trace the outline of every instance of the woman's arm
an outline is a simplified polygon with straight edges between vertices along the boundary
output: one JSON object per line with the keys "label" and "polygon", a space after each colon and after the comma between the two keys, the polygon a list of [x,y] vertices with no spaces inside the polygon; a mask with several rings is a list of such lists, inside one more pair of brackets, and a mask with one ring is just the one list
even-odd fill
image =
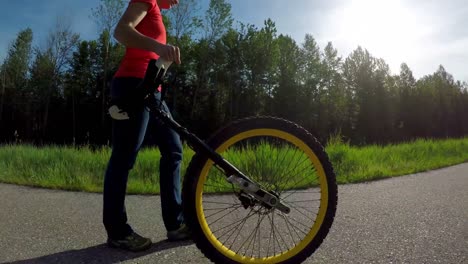
{"label": "woman's arm", "polygon": [[143,49],[154,52],[164,59],[170,61],[180,64],[180,52],[178,47],[167,45],[160,43],[155,40],[140,33],[135,28],[146,15],[150,6],[148,3],[137,2],[129,5],[127,9],[118,23],[114,32],[114,36],[119,42],[128,47]]}

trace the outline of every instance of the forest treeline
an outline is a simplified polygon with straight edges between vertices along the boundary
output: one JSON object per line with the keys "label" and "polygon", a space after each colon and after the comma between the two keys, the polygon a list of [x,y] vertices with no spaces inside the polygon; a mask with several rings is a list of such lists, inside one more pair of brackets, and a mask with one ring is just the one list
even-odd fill
{"label": "forest treeline", "polygon": [[[230,4],[224,0],[211,0],[206,12],[194,12],[197,0],[184,0],[178,8],[165,13],[165,23],[168,29],[168,42],[181,47],[183,64],[171,67],[168,82],[168,103],[178,121],[203,138],[231,120],[253,115],[271,115],[283,117],[299,123],[322,140],[327,140],[329,136],[338,134],[354,144],[384,144],[422,138],[462,137],[468,135],[468,84],[456,80],[441,65],[432,73],[416,79],[407,64],[402,63],[400,73],[391,73],[388,64],[382,59],[374,57],[364,47],[358,47],[346,57],[341,57],[330,41],[325,47],[320,47],[312,35],[307,34],[299,44],[288,35],[278,34],[275,23],[268,18],[262,27],[239,23],[232,17]],[[95,20],[101,32],[96,40],[83,40],[63,18],[57,20],[56,27],[50,31],[46,44],[40,48],[32,46],[33,31],[29,28],[20,31],[12,42],[0,69],[0,142],[18,142],[40,144],[84,144],[99,145],[108,144],[111,134],[111,120],[106,113],[111,80],[126,49],[112,38],[112,30],[126,5],[123,0],[101,0],[100,5],[90,11],[90,18]]]}

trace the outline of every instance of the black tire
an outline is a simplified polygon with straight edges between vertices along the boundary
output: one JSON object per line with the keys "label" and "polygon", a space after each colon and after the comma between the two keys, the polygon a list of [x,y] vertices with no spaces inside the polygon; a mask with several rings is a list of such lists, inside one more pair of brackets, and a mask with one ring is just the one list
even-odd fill
{"label": "black tire", "polygon": [[[258,129],[271,129],[283,131],[294,136],[307,145],[312,151],[318,159],[323,169],[326,179],[328,195],[328,202],[323,220],[313,238],[306,246],[297,253],[292,256],[277,263],[301,263],[313,253],[320,245],[328,233],[334,219],[337,202],[337,188],[335,176],[332,166],[323,147],[316,139],[313,135],[298,125],[280,118],[268,117],[250,117],[232,123],[217,131],[211,138],[207,140],[207,144],[215,150],[228,140],[243,132]],[[184,212],[187,224],[191,229],[193,233],[193,239],[197,246],[207,258],[216,263],[242,263],[228,257],[217,249],[210,241],[205,234],[202,229],[197,213],[196,193],[202,170],[208,160],[206,156],[196,154],[192,159],[189,165],[184,179],[183,188],[183,198]],[[263,241],[259,233],[259,242]],[[243,226],[239,227],[242,231]],[[250,251],[248,247],[246,251]]]}

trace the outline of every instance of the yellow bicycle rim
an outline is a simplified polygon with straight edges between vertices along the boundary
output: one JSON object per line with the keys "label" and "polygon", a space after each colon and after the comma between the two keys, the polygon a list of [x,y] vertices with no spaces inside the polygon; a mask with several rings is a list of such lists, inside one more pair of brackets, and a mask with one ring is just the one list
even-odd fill
{"label": "yellow bicycle rim", "polygon": [[276,263],[284,261],[293,257],[302,251],[314,238],[317,234],[324,220],[328,206],[328,186],[324,169],[320,161],[311,148],[299,138],[289,133],[275,129],[254,129],[236,135],[226,141],[216,149],[216,152],[221,153],[225,151],[230,146],[244,139],[259,136],[270,136],[283,139],[293,144],[304,152],[309,158],[316,169],[321,189],[320,207],[314,224],[305,237],[296,245],[292,248],[286,251],[271,257],[256,258],[248,257],[240,255],[226,247],[220,242],[212,232],[207,222],[203,208],[203,201],[202,197],[204,184],[206,180],[209,171],[214,163],[209,159],[202,169],[200,175],[197,185],[196,194],[196,212],[199,223],[204,234],[211,244],[215,247],[217,251],[221,253],[225,256],[239,263]]}

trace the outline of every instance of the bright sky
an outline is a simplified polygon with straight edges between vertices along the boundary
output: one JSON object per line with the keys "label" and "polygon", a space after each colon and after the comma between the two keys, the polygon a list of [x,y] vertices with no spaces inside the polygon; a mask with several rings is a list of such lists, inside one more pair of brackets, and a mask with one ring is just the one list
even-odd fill
{"label": "bright sky", "polygon": [[[441,63],[449,73],[453,74],[456,80],[468,81],[468,6],[465,0],[295,0],[291,1],[279,0],[227,0],[232,4],[234,20],[262,26],[265,19],[270,18],[276,23],[279,33],[290,35],[300,44],[306,33],[312,34],[323,48],[329,40],[338,50],[341,56],[345,57],[359,45],[369,50],[372,55],[384,59],[390,66],[392,72],[397,74],[401,63],[406,62],[413,71],[416,78],[433,73]],[[100,0],[18,0],[12,1],[0,0],[0,61],[4,59],[9,43],[13,41],[18,31],[31,26],[35,35],[35,45],[44,45],[45,37],[54,24],[57,15],[63,15],[70,18],[74,30],[85,39],[93,39],[98,35],[93,21],[89,17],[90,9],[98,5]],[[201,0],[202,10],[208,6],[209,0]]]}

